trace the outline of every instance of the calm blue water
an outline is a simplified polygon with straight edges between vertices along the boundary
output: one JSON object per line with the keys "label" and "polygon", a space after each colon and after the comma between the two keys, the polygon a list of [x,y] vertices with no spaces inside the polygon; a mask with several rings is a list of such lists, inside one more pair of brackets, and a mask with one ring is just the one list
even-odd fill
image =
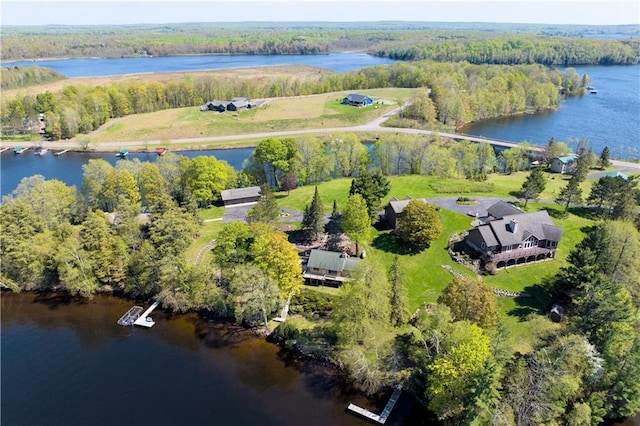
{"label": "calm blue water", "polygon": [[578,139],[586,138],[595,152],[599,154],[606,145],[614,158],[636,160],[640,158],[640,64],[631,66],[592,66],[575,68],[580,76],[585,73],[591,77],[591,85],[598,90],[598,94],[587,94],[582,97],[572,97],[562,102],[559,109],[553,112],[491,120],[473,124],[462,129],[462,133],[519,142],[526,141],[536,144],[546,144],[551,137],[569,143]]}
{"label": "calm blue water", "polygon": [[110,58],[81,58],[54,60],[5,62],[1,65],[7,67],[20,67],[36,65],[53,69],[69,77],[83,77],[117,75],[136,73],[178,72],[260,67],[282,65],[303,65],[327,69],[338,72],[344,72],[371,66],[389,64],[397,61],[361,53],[333,53],[321,55],[246,55],[228,56],[224,55],[160,57]]}
{"label": "calm blue water", "polygon": [[[156,153],[131,153],[123,160],[116,157],[114,153],[89,153],[69,152],[59,157],[55,157],[50,150],[45,156],[34,155],[33,150],[28,151],[20,155],[15,155],[10,149],[0,156],[0,196],[8,195],[18,184],[23,177],[39,174],[48,179],[56,179],[64,182],[69,185],[80,186],[82,181],[82,166],[92,159],[103,159],[114,165],[119,161],[130,161],[136,159],[153,162],[158,158]],[[204,151],[190,151],[178,152],[178,154],[191,158],[203,155],[213,155],[218,159],[226,161],[237,170],[241,170],[243,161],[253,152],[253,148],[243,148],[239,149],[223,149]]]}

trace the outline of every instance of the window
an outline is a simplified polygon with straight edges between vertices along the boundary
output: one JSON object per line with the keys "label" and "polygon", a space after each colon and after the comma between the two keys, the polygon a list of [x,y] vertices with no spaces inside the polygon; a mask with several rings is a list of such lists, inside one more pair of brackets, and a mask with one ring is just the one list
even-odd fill
{"label": "window", "polygon": [[481,248],[484,250],[486,247],[486,245],[483,241],[481,244]]}
{"label": "window", "polygon": [[538,244],[538,240],[534,236],[530,236],[528,239],[523,242],[523,248],[526,249],[533,247],[536,247]]}

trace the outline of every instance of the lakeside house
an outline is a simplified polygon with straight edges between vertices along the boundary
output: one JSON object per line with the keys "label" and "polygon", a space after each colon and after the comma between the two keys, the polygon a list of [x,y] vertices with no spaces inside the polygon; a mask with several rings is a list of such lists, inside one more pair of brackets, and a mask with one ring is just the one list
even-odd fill
{"label": "lakeside house", "polygon": [[225,207],[230,206],[234,206],[242,204],[255,203],[260,199],[261,194],[261,190],[259,186],[251,186],[253,187],[238,188],[234,189],[224,190],[221,193],[221,198]]}
{"label": "lakeside house", "polygon": [[503,205],[489,207],[488,211],[492,211],[484,222],[469,231],[465,237],[464,242],[471,252],[478,256],[485,262],[494,262],[497,268],[519,265],[537,261],[553,259],[562,234],[562,228],[555,225],[545,209],[534,213],[524,213],[518,210],[517,213]]}
{"label": "lakeside house", "polygon": [[355,94],[350,94],[344,98],[343,97],[342,104],[344,104],[359,107],[364,107],[373,104],[373,99],[367,95]]}
{"label": "lakeside house", "polygon": [[349,281],[348,273],[356,268],[360,259],[356,257],[351,257],[345,253],[336,252],[316,249],[311,249],[309,258],[303,270],[303,277],[305,280],[305,284],[312,285],[323,285],[337,287],[345,282]]}
{"label": "lakeside house", "polygon": [[576,155],[569,155],[567,156],[559,157],[553,159],[550,166],[550,171],[562,174],[567,173],[572,173],[577,157]]}

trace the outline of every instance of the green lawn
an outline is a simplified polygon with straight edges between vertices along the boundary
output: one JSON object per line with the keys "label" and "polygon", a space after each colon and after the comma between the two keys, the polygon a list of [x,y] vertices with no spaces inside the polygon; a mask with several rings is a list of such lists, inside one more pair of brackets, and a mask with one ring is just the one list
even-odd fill
{"label": "green lawn", "polygon": [[[549,303],[542,284],[557,274],[558,270],[566,264],[567,255],[584,236],[582,229],[593,223],[590,219],[569,213],[566,217],[562,215],[563,207],[554,203],[530,202],[527,210],[531,212],[546,208],[557,225],[563,227],[563,235],[557,253],[556,259],[507,269],[500,269],[496,276],[483,276],[483,282],[492,287],[516,292],[525,291],[533,297],[515,299],[499,297],[498,302],[501,318],[510,331],[510,341],[513,350],[524,352],[530,350],[539,334],[548,329],[560,326],[546,319],[543,311]],[[391,231],[372,229],[370,241],[361,244],[366,251],[368,261],[380,263],[387,271],[397,253],[400,257],[400,265],[408,291],[410,308],[412,312],[428,303],[435,302],[444,288],[454,277],[441,265],[448,265],[466,276],[476,277],[472,271],[452,261],[446,249],[448,240],[453,234],[470,229],[470,218],[461,214],[442,209],[440,215],[443,226],[443,234],[427,249],[418,253],[409,253],[399,246]],[[463,187],[471,183],[462,179],[441,179],[414,175],[390,177],[391,190],[385,202],[391,197],[403,198],[407,195],[415,198],[426,197],[457,196],[455,193],[437,193],[433,187]],[[342,210],[346,204],[351,178],[343,178],[317,184],[326,214],[331,212],[333,200],[337,201],[338,209]],[[493,185],[493,192],[464,195],[511,197],[511,192],[519,189],[527,173],[519,173],[511,175],[492,175],[490,181]],[[281,192],[276,194],[280,207],[301,211],[311,202],[315,186],[298,187],[289,193]],[[188,252],[195,258],[199,249],[212,239],[223,226],[221,222],[206,222],[199,238]],[[222,208],[212,208],[201,213],[202,218],[213,218],[222,216]]]}

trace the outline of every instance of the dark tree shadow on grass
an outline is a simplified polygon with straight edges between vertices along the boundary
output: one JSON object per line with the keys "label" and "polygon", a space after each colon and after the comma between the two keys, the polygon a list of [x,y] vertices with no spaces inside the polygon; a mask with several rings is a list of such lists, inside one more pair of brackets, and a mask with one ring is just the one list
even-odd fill
{"label": "dark tree shadow on grass", "polygon": [[518,317],[520,322],[524,322],[532,314],[545,315],[549,310],[553,304],[553,300],[550,291],[554,278],[555,277],[546,277],[542,279],[541,283],[525,287],[523,291],[524,293],[528,294],[528,297],[516,297],[515,300],[517,307],[508,312],[508,315]]}
{"label": "dark tree shadow on grass", "polygon": [[[373,241],[373,247],[385,252],[401,255],[414,255],[418,254],[423,250],[414,249],[401,245],[396,237],[391,233],[389,232],[378,235]],[[425,250],[428,248],[427,246]]]}

